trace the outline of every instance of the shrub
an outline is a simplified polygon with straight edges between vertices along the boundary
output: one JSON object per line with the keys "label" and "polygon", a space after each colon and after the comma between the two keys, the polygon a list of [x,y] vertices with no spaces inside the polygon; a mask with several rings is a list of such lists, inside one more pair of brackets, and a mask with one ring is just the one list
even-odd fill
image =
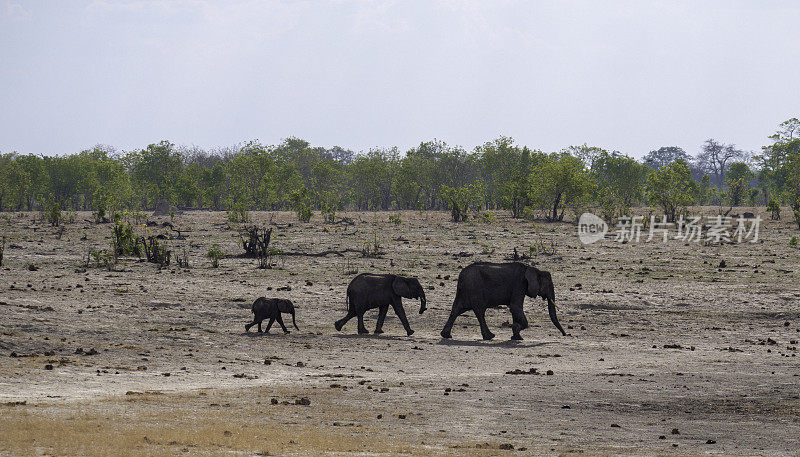
{"label": "shrub", "polygon": [[2,266],[3,262],[3,258],[5,243],[5,237],[2,237],[2,239],[0,239],[0,266]]}
{"label": "shrub", "polygon": [[228,221],[232,223],[244,223],[250,220],[248,211],[243,203],[235,203],[232,209],[226,211]]}
{"label": "shrub", "polygon": [[56,202],[51,202],[47,204],[46,213],[46,218],[49,223],[53,226],[58,226],[62,221],[62,216],[60,204]]}
{"label": "shrub", "polygon": [[373,239],[363,241],[361,251],[363,257],[378,257],[384,254],[379,238],[377,233],[373,233]]}
{"label": "shrub", "polygon": [[113,250],[109,250],[105,249],[100,251],[90,249],[87,255],[86,268],[92,267],[92,259],[94,262],[94,266],[98,268],[105,268],[109,271],[114,271],[116,265],[118,261],[118,259]]}
{"label": "shrub", "polygon": [[223,258],[225,254],[217,244],[213,244],[211,248],[206,254],[206,258],[210,259],[212,264],[213,269],[219,267],[219,260]]}
{"label": "shrub", "polygon": [[112,244],[113,252],[118,256],[140,256],[140,250],[132,227],[130,223],[118,221],[114,224],[112,235]]}
{"label": "shrub", "polygon": [[176,260],[178,264],[179,267],[186,269],[190,268],[187,248],[184,246],[182,249],[182,254],[176,254]]}
{"label": "shrub", "polygon": [[139,240],[144,248],[145,254],[148,262],[158,264],[160,269],[169,265],[171,260],[171,252],[165,246],[160,244],[158,238],[154,236],[151,236],[146,239],[142,238]]}
{"label": "shrub", "polygon": [[395,225],[400,225],[402,222],[401,218],[399,214],[395,215],[389,215],[388,220],[391,223]]}
{"label": "shrub", "polygon": [[313,216],[313,210],[308,206],[301,206],[296,209],[298,219],[302,222],[309,222]]}
{"label": "shrub", "polygon": [[792,237],[790,240],[789,245],[793,247],[797,247],[798,245],[798,237],[796,236],[792,236]]}
{"label": "shrub", "polygon": [[253,226],[239,232],[241,244],[245,252],[244,257],[259,258],[259,268],[272,268],[272,257],[280,252],[272,249],[269,246],[273,229],[260,228]]}
{"label": "shrub", "polygon": [[773,198],[770,198],[767,205],[767,209],[771,214],[771,220],[780,220],[780,213],[781,211],[779,203]]}
{"label": "shrub", "polygon": [[488,211],[481,212],[478,218],[481,222],[486,223],[492,223],[497,222],[497,218],[492,211]]}

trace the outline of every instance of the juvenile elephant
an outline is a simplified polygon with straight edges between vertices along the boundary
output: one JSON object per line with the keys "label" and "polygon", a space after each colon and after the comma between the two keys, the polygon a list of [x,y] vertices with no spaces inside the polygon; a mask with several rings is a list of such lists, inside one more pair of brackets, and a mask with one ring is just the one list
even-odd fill
{"label": "juvenile elephant", "polygon": [[410,327],[402,303],[402,297],[409,298],[419,298],[421,302],[419,313],[422,314],[426,309],[426,299],[424,291],[419,281],[415,278],[409,278],[388,274],[373,274],[365,273],[357,276],[350,282],[347,291],[348,312],[345,317],[335,322],[336,331],[341,331],[342,327],[353,317],[358,317],[358,333],[363,334],[368,333],[363,320],[365,311],[375,308],[379,308],[379,313],[374,334],[383,334],[382,327],[390,304],[410,337],[414,332]]}
{"label": "juvenile elephant", "polygon": [[283,313],[287,313],[292,315],[292,323],[295,328],[299,330],[295,322],[295,309],[293,304],[290,300],[282,299],[268,299],[264,297],[260,297],[252,304],[252,311],[254,315],[253,322],[245,325],[246,332],[254,325],[258,324],[258,333],[262,332],[261,324],[264,319],[270,318],[265,331],[269,333],[270,328],[276,320],[280,325],[285,333],[290,333],[284,324],[281,315]]}
{"label": "juvenile elephant", "polygon": [[523,304],[525,297],[540,297],[547,300],[549,314],[553,323],[562,334],[566,335],[556,316],[555,307],[554,287],[550,273],[518,262],[501,264],[500,263],[474,263],[464,268],[459,275],[455,300],[449,317],[441,333],[442,338],[451,338],[451,330],[456,318],[468,310],[473,310],[478,318],[483,339],[488,340],[495,336],[488,328],[485,318],[486,309],[506,305],[511,311],[513,323],[512,327],[514,340],[521,340],[520,330],[528,328],[528,322],[523,311]]}

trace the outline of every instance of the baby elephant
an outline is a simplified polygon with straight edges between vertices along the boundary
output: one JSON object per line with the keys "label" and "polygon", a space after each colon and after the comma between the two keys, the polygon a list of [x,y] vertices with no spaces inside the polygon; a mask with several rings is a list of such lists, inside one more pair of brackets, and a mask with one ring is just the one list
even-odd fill
{"label": "baby elephant", "polygon": [[284,324],[281,315],[283,313],[287,313],[292,315],[292,323],[297,330],[299,330],[295,322],[295,309],[291,300],[281,299],[268,299],[264,297],[260,297],[252,304],[252,311],[254,314],[253,322],[245,325],[246,332],[254,325],[258,324],[258,332],[262,332],[261,323],[264,319],[270,318],[265,331],[269,333],[270,328],[276,320],[280,325],[285,333],[290,333]]}

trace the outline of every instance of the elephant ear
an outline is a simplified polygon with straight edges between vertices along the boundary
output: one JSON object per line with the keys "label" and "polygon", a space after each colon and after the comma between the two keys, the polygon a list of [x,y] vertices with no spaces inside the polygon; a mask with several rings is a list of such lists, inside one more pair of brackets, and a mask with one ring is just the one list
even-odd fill
{"label": "elephant ear", "polygon": [[396,277],[392,283],[392,288],[395,294],[402,297],[410,297],[411,293],[411,289],[406,279],[402,277]]}
{"label": "elephant ear", "polygon": [[529,297],[535,297],[539,294],[540,288],[540,274],[539,270],[533,267],[528,267],[525,273],[525,277],[527,284],[526,295]]}

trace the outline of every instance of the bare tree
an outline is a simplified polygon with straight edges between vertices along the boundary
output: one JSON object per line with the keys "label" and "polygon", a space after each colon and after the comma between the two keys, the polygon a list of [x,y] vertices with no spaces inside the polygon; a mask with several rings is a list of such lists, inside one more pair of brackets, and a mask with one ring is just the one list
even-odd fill
{"label": "bare tree", "polygon": [[698,168],[711,175],[714,184],[721,187],[725,181],[725,176],[731,163],[744,160],[747,156],[742,150],[737,148],[734,144],[725,144],[712,139],[707,139],[702,147],[702,151],[697,156],[695,160]]}

